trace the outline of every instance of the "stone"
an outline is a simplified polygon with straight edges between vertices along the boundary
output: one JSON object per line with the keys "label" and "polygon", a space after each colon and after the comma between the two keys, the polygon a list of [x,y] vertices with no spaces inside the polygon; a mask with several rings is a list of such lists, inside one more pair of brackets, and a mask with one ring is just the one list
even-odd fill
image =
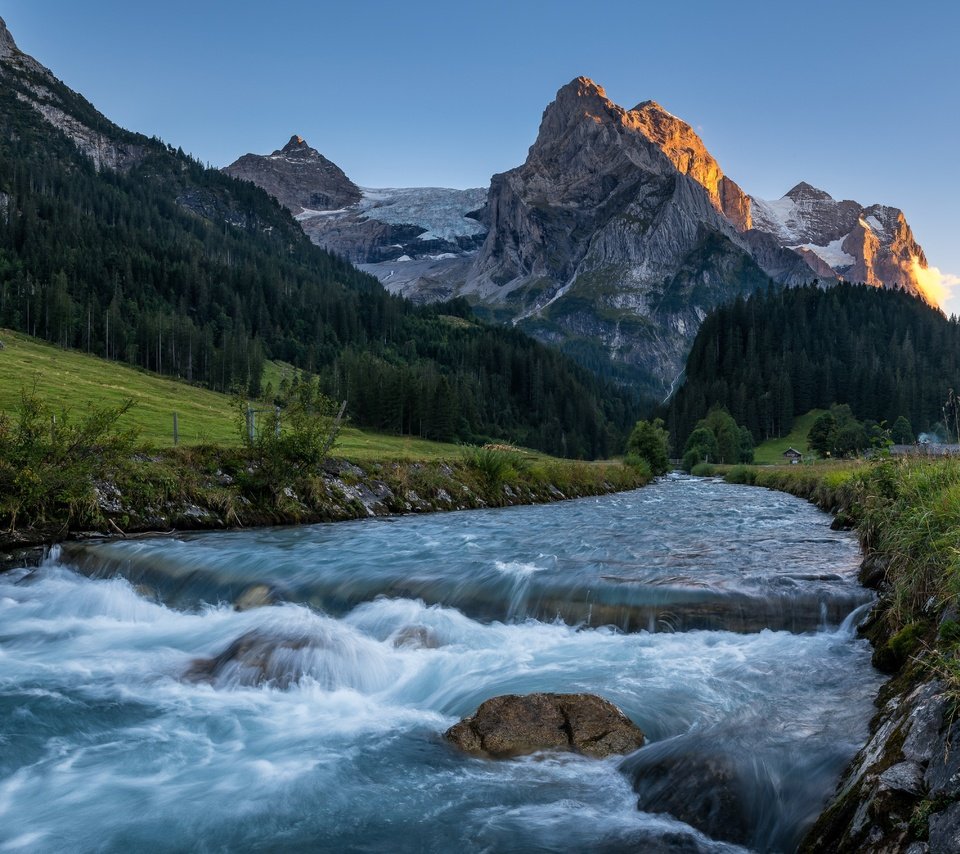
{"label": "stone", "polygon": [[960,803],[954,803],[944,810],[929,817],[929,854],[957,854],[960,850]]}
{"label": "stone", "polygon": [[881,774],[879,778],[879,785],[881,790],[885,789],[897,792],[901,792],[918,797],[923,791],[923,770],[916,762],[905,761],[893,765]]}
{"label": "stone", "polygon": [[495,758],[506,758],[547,750],[567,750],[597,758],[634,751],[644,744],[644,736],[641,730],[613,704],[599,696],[588,694],[533,693],[525,695],[505,695],[492,698],[482,703],[474,714],[450,728],[444,737],[465,752]]}
{"label": "stone", "polygon": [[267,585],[261,584],[255,584],[246,588],[236,599],[234,605],[235,610],[240,611],[244,611],[256,608],[265,607],[271,605],[276,601],[273,592]]}
{"label": "stone", "polygon": [[625,760],[621,768],[633,781],[633,786],[638,795],[638,809],[650,813],[666,813],[715,839],[750,847],[767,829],[761,827],[767,817],[762,805],[775,802],[778,794],[771,781],[751,758],[710,744],[702,739],[695,739],[691,742],[661,742]]}
{"label": "stone", "polygon": [[398,648],[411,648],[432,649],[437,648],[442,645],[433,631],[421,625],[403,627],[395,636],[393,642],[394,646]]}
{"label": "stone", "polygon": [[941,734],[934,743],[933,754],[927,767],[925,778],[931,798],[946,797],[956,797],[960,792],[960,721],[952,725],[947,733]]}

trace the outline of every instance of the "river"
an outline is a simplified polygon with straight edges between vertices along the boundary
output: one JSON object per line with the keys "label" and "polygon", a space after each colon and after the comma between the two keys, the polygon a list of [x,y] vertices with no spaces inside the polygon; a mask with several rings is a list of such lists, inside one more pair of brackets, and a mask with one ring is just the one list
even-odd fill
{"label": "river", "polygon": [[[845,765],[864,741],[880,676],[870,667],[870,649],[852,627],[871,599],[856,581],[859,551],[850,533],[830,531],[830,518],[802,500],[759,489],[673,475],[635,492],[552,504],[307,526],[77,544],[54,551],[42,567],[0,574],[0,851],[205,851],[468,852],[591,851],[695,852],[792,850],[829,797]],[[649,744],[631,756],[599,760],[561,753],[498,762],[462,756],[442,740],[443,731],[492,695],[541,691],[598,693],[620,706],[646,733]],[[243,636],[260,644],[251,658],[212,669],[209,663]],[[236,610],[236,599],[269,599],[269,606]],[[688,825],[663,810],[696,813]]]}

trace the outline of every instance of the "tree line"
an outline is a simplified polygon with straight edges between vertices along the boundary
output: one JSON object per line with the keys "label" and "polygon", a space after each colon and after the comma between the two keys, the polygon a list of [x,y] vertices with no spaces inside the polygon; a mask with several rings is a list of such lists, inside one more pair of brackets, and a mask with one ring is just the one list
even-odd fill
{"label": "tree line", "polygon": [[858,418],[892,426],[901,417],[911,432],[931,430],[944,418],[943,407],[950,390],[960,386],[960,323],[904,291],[843,283],[827,289],[814,285],[785,289],[766,289],[722,307],[704,319],[686,363],[685,382],[662,412],[675,446],[680,448],[712,407],[722,406],[759,441],[788,434],[795,417],[816,408],[828,409],[834,404],[846,404]]}

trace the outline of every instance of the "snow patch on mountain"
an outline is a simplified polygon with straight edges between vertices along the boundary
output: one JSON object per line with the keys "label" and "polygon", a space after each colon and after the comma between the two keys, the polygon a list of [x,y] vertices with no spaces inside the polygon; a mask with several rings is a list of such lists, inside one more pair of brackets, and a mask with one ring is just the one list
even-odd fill
{"label": "snow patch on mountain", "polygon": [[808,243],[788,247],[800,251],[808,251],[815,254],[836,271],[841,272],[855,263],[856,259],[841,248],[846,238],[842,237],[835,240],[824,246]]}
{"label": "snow patch on mountain", "polygon": [[486,230],[483,225],[465,215],[481,208],[486,202],[487,190],[480,188],[463,190],[443,188],[361,188],[362,198],[354,210],[360,216],[394,225],[415,225],[427,230],[419,236],[419,240],[454,240],[458,237],[483,234]]}
{"label": "snow patch on mountain", "polygon": [[785,245],[790,245],[802,240],[804,228],[804,214],[809,212],[811,204],[797,201],[787,195],[777,200],[764,200],[751,196],[751,209],[754,227],[774,235]]}

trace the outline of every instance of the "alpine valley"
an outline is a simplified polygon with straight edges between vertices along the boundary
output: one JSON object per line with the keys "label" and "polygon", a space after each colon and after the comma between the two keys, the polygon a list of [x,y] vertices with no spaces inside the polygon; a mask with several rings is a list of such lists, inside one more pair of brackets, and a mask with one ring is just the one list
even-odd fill
{"label": "alpine valley", "polygon": [[292,212],[312,241],[349,259],[377,277],[387,289],[423,303],[464,295],[478,314],[518,326],[545,342],[558,345],[585,365],[661,396],[677,381],[701,321],[718,305],[771,284],[783,286],[846,280],[921,294],[920,280],[927,261],[899,208],[835,200],[826,192],[802,182],[775,201],[750,196],[724,172],[692,127],[651,100],[627,110],[610,101],[601,86],[581,76],[561,88],[543,115],[539,133],[523,165],[492,177],[489,188],[461,190],[434,188],[362,189],[298,135],[270,155],[246,154],[223,171],[262,186]]}

